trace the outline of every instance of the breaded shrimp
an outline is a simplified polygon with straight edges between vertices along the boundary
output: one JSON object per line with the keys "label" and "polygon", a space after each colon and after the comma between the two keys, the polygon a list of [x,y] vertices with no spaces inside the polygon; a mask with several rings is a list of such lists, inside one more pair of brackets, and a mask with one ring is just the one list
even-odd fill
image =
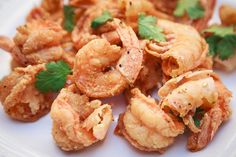
{"label": "breaded shrimp", "polygon": [[119,94],[126,88],[128,84],[133,84],[137,78],[140,71],[142,67],[143,53],[140,47],[138,39],[132,28],[127,26],[118,19],[114,19],[112,23],[117,27],[116,30],[119,36],[122,43],[122,48],[110,44],[107,40],[103,39],[97,39],[93,40],[86,45],[78,51],[75,62],[74,73],[75,81],[80,90],[86,94],[91,97],[106,97],[113,96]]}
{"label": "breaded shrimp", "polygon": [[178,121],[178,119],[170,114],[162,110],[157,104],[153,98],[147,97],[140,92],[139,89],[136,88],[131,91],[133,95],[130,101],[130,105],[127,107],[127,111],[122,115],[121,115],[119,120],[119,124],[116,129],[116,132],[124,136],[127,140],[131,142],[132,145],[141,150],[150,151],[161,151],[168,146],[173,143],[175,137],[184,132],[184,126],[182,122]]}
{"label": "breaded shrimp", "polygon": [[66,151],[74,151],[82,149],[104,139],[106,135],[108,129],[112,121],[112,112],[111,107],[107,104],[102,105],[101,101],[95,100],[89,102],[89,98],[85,95],[80,95],[75,85],[73,84],[66,88],[62,89],[60,93],[56,99],[53,103],[50,115],[53,121],[53,125],[52,134],[57,145],[62,149]]}
{"label": "breaded shrimp", "polygon": [[39,20],[41,21],[34,21],[26,24],[26,25],[18,27],[18,31],[15,37],[14,36],[14,41],[5,37],[0,37],[0,48],[4,48],[3,49],[10,52],[13,57],[13,58],[18,64],[23,66],[40,64],[42,63],[46,63],[50,61],[55,61],[60,59],[62,55],[63,51],[62,47],[60,46],[64,35],[65,35],[65,31],[61,28],[61,26],[53,22],[49,21],[43,21]]}
{"label": "breaded shrimp", "polygon": [[76,84],[81,91],[90,97],[107,97],[115,95],[121,93],[128,85],[127,81],[121,74],[114,66],[120,58],[122,54],[120,47],[111,44],[104,39],[95,39],[90,42],[78,51],[76,55],[75,65],[73,70],[74,78]]}
{"label": "breaded shrimp", "polygon": [[206,147],[208,143],[212,140],[218,130],[218,129],[223,122],[228,120],[230,118],[232,111],[231,112],[231,107],[229,105],[232,94],[222,83],[218,78],[215,78],[217,90],[219,94],[218,98],[217,105],[216,105],[204,114],[204,116],[201,121],[200,129],[201,131],[197,133],[192,133],[188,139],[187,148],[192,151],[198,151]]}
{"label": "breaded shrimp", "polygon": [[41,5],[32,9],[27,16],[26,19],[27,22],[31,22],[37,20],[35,21],[42,20],[48,20],[53,21],[59,24],[62,24],[63,20],[63,0],[42,0]]}
{"label": "breaded shrimp", "polygon": [[42,63],[41,65],[31,66],[29,66],[25,68],[15,68],[13,72],[9,75],[3,78],[3,79],[0,83],[0,99],[4,108],[5,111],[11,118],[22,121],[29,121],[27,122],[35,121],[41,117],[49,111],[54,98],[53,94],[43,94],[38,91],[35,87],[34,84],[35,80],[35,76],[39,71],[44,70],[44,66]]}
{"label": "breaded shrimp", "polygon": [[200,3],[204,10],[204,16],[198,19],[192,20],[186,15],[182,17],[175,17],[173,14],[175,9],[177,5],[178,0],[148,0],[153,3],[156,9],[164,14],[166,14],[166,16],[169,16],[173,18],[173,21],[180,23],[192,25],[194,27],[199,31],[200,31],[207,27],[208,22],[211,18],[213,14],[216,1],[217,0],[200,0]]}
{"label": "breaded shrimp", "polygon": [[40,20],[36,21],[33,21],[17,28],[17,33],[15,37],[14,36],[14,41],[17,46],[21,48],[23,54],[28,54],[33,53],[40,50],[54,46],[60,45],[61,41],[66,33],[62,28],[61,26],[55,23],[50,21],[45,21]]}
{"label": "breaded shrimp", "polygon": [[209,76],[214,73],[210,70],[202,70],[204,71],[189,72],[172,79],[168,81],[162,86],[158,92],[159,97],[160,96],[161,100],[160,104],[162,108],[166,110],[170,110],[181,118],[183,118],[184,123],[194,132],[199,132],[200,130],[193,123],[193,114],[195,113],[196,109],[200,107],[204,109],[208,110],[216,105],[218,97],[218,94],[214,79],[214,78]]}
{"label": "breaded shrimp", "polygon": [[160,42],[158,43],[154,41],[150,41],[145,49],[149,53],[159,58],[161,58],[162,62],[162,68],[165,75],[173,77],[177,76],[195,68],[202,64],[202,63],[206,58],[208,50],[208,45],[206,42],[194,28],[190,26],[171,22],[171,21],[164,20],[158,19],[157,25],[163,29],[166,36],[167,40],[166,42]]}

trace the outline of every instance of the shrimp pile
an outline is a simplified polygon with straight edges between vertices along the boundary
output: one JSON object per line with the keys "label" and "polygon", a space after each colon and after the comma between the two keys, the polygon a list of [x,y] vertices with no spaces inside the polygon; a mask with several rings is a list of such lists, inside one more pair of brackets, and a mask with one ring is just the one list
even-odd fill
{"label": "shrimp pile", "polygon": [[[169,2],[162,0],[70,0],[66,3],[62,0],[42,0],[41,4],[32,9],[27,16],[25,24],[18,27],[15,35],[12,39],[5,36],[0,36],[0,48],[9,53],[12,57],[11,66],[12,72],[0,81],[0,100],[6,114],[13,119],[26,122],[36,121],[49,112],[52,122],[52,136],[56,144],[64,151],[78,151],[105,140],[106,135],[112,123],[117,123],[114,133],[125,139],[134,147],[142,151],[163,153],[176,141],[178,136],[183,136],[186,131],[190,132],[187,142],[187,148],[191,151],[198,151],[206,147],[213,139],[219,128],[225,121],[229,120],[232,113],[230,105],[232,94],[224,85],[217,74],[213,72],[213,57],[208,56],[209,46],[201,32],[206,27],[212,15],[216,0],[194,0],[189,9],[184,0],[169,0]],[[122,94],[126,95],[127,105],[125,111],[120,114],[118,121],[113,121],[112,105],[103,103],[104,98],[110,98]],[[158,99],[150,96],[152,92],[157,90]],[[192,13],[190,9],[197,9],[198,15]]]}

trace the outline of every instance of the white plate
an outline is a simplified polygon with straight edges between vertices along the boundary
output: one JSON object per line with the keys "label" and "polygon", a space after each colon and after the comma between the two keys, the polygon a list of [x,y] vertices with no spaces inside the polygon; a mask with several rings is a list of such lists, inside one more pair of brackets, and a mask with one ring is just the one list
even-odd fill
{"label": "white plate", "polygon": [[[123,138],[114,135],[113,132],[117,122],[118,115],[125,109],[125,105],[121,95],[109,100],[108,101],[113,103],[113,112],[115,116],[115,120],[109,130],[107,137],[104,142],[101,142],[91,147],[79,152],[71,153],[66,153],[62,151],[55,145],[51,135],[51,127],[52,125],[50,117],[48,115],[33,123],[23,123],[14,121],[8,118],[0,107],[0,157],[56,157],[74,157],[78,156],[83,157],[98,157],[102,156],[123,157],[145,157],[143,156],[155,157],[160,155],[157,153],[147,153],[136,150]],[[186,148],[186,136],[182,136],[176,139],[176,141],[174,145],[170,147],[162,157],[178,156],[183,157],[187,156],[190,157],[212,157],[210,156],[219,157],[236,157],[236,112],[235,114],[236,106],[235,107],[236,101],[235,95],[236,91],[236,85],[235,81],[236,77],[236,71],[230,74],[219,72],[223,81],[230,90],[234,92],[232,102],[233,114],[230,120],[221,127],[214,139],[207,147],[207,148],[199,152],[193,153],[189,152]],[[38,0],[0,0],[0,34],[3,35],[13,36],[15,33],[15,28],[24,22],[24,18],[29,10],[38,3]],[[6,75],[10,72],[10,56],[6,53],[0,50],[0,78]],[[217,11],[220,3],[227,3],[236,6],[236,0],[218,0],[216,9]],[[217,12],[216,12],[212,21],[210,22],[218,22]]]}

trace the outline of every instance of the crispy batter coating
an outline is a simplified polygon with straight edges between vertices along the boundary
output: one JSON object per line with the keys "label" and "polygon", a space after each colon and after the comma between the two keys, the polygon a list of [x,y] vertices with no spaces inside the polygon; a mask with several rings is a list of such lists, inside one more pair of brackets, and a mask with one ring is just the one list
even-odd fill
{"label": "crispy batter coating", "polygon": [[111,107],[107,104],[102,105],[101,101],[95,100],[89,102],[89,98],[85,95],[80,95],[75,85],[73,84],[61,90],[61,92],[53,103],[50,115],[53,121],[52,136],[53,134],[54,139],[57,144],[62,150],[69,151],[74,151],[82,149],[104,139],[106,135],[108,129],[112,121],[112,112]]}
{"label": "crispy batter coating", "polygon": [[169,16],[173,18],[173,21],[180,23],[188,24],[193,26],[194,27],[199,31],[200,31],[207,27],[208,22],[211,18],[213,14],[216,1],[217,0],[200,0],[200,2],[205,11],[204,17],[194,20],[192,20],[186,15],[182,17],[175,17],[173,14],[175,9],[177,5],[178,0],[157,0],[159,1],[154,0],[150,0],[148,1],[152,2],[157,10],[163,12],[163,14],[166,14],[166,16]]}
{"label": "crispy batter coating", "polygon": [[45,114],[49,112],[51,105],[52,102],[54,98],[53,94],[43,94],[38,91],[35,87],[34,85],[35,79],[35,75],[40,71],[44,69],[44,65],[42,63],[41,65],[33,66],[29,66],[25,68],[16,68],[12,73],[5,77],[3,79],[0,83],[0,99],[6,113],[12,118],[20,121],[24,121],[29,122],[37,120]]}
{"label": "crispy batter coating", "polygon": [[132,95],[130,102],[130,104],[127,108],[127,110],[124,114],[120,115],[119,123],[116,129],[116,132],[125,137],[132,145],[141,150],[148,151],[157,151],[161,152],[167,147],[173,143],[175,137],[184,132],[184,126],[182,122],[178,121],[178,119],[170,114],[167,113],[160,108],[155,101],[155,100],[142,94],[139,89],[136,88],[131,91]]}
{"label": "crispy batter coating", "polygon": [[[159,90],[158,94],[161,98],[161,108],[166,110],[170,110],[176,115],[182,118],[184,123],[188,126],[192,133],[188,139],[187,147],[192,151],[198,151],[206,147],[208,143],[212,140],[222,122],[228,120],[231,114],[231,110],[229,104],[230,100],[232,96],[231,92],[224,86],[218,77],[213,71],[209,70],[203,70],[201,71],[189,72],[176,78],[174,78],[165,83],[163,87]],[[196,126],[193,119],[194,113],[199,106],[204,111],[204,115],[202,119],[200,119],[200,127]]]}
{"label": "crispy batter coating", "polygon": [[162,20],[158,19],[157,25],[163,29],[165,34],[166,34],[167,42],[161,42],[157,43],[157,42],[150,41],[145,49],[147,52],[159,58],[161,58],[162,62],[162,68],[165,75],[173,77],[177,76],[186,72],[194,69],[200,65],[205,61],[208,51],[208,45],[206,42],[194,28],[190,26],[171,22],[172,21]]}

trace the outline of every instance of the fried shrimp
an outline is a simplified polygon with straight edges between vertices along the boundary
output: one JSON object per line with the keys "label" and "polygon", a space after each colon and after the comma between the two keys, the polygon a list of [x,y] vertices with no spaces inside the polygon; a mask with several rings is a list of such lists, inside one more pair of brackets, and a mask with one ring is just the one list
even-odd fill
{"label": "fried shrimp", "polygon": [[147,0],[134,0],[136,1],[128,0],[119,0],[120,9],[125,11],[121,13],[125,14],[124,15],[124,21],[136,31],[137,29],[137,25],[138,17],[139,13],[144,13],[146,14],[155,16],[159,18],[164,19],[173,20],[173,18],[164,13],[163,13],[160,11],[156,10],[153,4]]}
{"label": "fried shrimp", "polygon": [[200,18],[193,20],[191,19],[186,15],[182,17],[175,17],[174,14],[174,10],[176,9],[178,0],[157,0],[159,1],[153,0],[148,0],[153,3],[156,9],[164,14],[166,14],[167,17],[172,17],[173,21],[180,23],[192,25],[194,27],[199,31],[207,27],[208,22],[211,18],[213,14],[216,1],[217,0],[200,0],[200,3],[202,7],[204,10],[204,16]]}
{"label": "fried shrimp", "polygon": [[[210,70],[202,70],[204,71],[189,72],[176,78],[170,80],[159,90],[158,94],[161,98],[161,107],[165,110],[170,110],[176,115],[182,118],[184,123],[188,126],[193,133],[189,138],[188,143],[188,148],[193,151],[197,151],[205,147],[212,139],[221,123],[229,118],[231,114],[231,110],[229,104],[231,96],[231,92],[226,89],[219,79],[217,75]],[[193,116],[197,113],[197,108],[201,108],[205,113],[200,121],[200,127],[196,126],[194,122]]]}
{"label": "fried shrimp", "polygon": [[63,0],[42,0],[41,6],[33,8],[29,13],[26,18],[27,22],[31,22],[37,20],[48,20],[53,21],[59,24],[61,24],[63,20],[63,9],[62,11],[63,5]]}
{"label": "fried shrimp", "polygon": [[53,121],[53,125],[52,134],[57,145],[62,149],[66,151],[74,151],[82,149],[104,139],[106,135],[108,129],[112,121],[112,112],[111,107],[107,104],[102,105],[101,101],[97,100],[89,101],[89,98],[85,95],[80,95],[75,85],[70,85],[69,87],[62,89],[60,93],[56,99],[53,103],[50,115]]}
{"label": "fried shrimp", "polygon": [[12,118],[17,120],[24,121],[28,122],[35,121],[41,117],[49,111],[54,98],[53,94],[43,94],[38,91],[35,87],[34,85],[35,79],[35,75],[40,71],[44,69],[44,65],[40,64],[42,65],[30,66],[29,66],[25,68],[17,68],[9,75],[3,78],[3,79],[0,83],[0,99],[6,113]]}
{"label": "fried shrimp", "polygon": [[230,118],[232,111],[231,112],[231,107],[229,105],[232,94],[222,83],[218,78],[215,78],[217,90],[219,94],[218,99],[218,101],[216,105],[204,114],[204,116],[201,121],[200,125],[200,129],[201,131],[197,133],[192,133],[188,139],[187,148],[192,151],[198,151],[206,147],[208,143],[212,140],[218,130],[218,129],[223,122],[228,120]]}
{"label": "fried shrimp", "polygon": [[9,39],[1,37],[0,47],[10,52],[15,60],[20,64],[23,66],[29,65],[33,65],[37,64],[46,63],[50,61],[55,61],[60,59],[62,55],[63,51],[63,50],[60,45],[64,35],[65,35],[65,31],[61,28],[61,26],[57,24],[50,21],[43,21],[39,20],[41,21],[34,21],[23,26],[18,27],[18,31],[15,37],[14,38],[14,42]]}
{"label": "fried shrimp", "polygon": [[74,74],[74,79],[79,89],[87,95],[91,97],[107,97],[115,95],[120,93],[126,88],[128,84],[125,78],[121,74],[114,66],[121,56],[121,52],[120,47],[114,45],[110,45],[105,39],[95,39],[90,42],[78,51],[76,58],[73,72]]}
{"label": "fried shrimp", "polygon": [[123,135],[132,145],[141,150],[148,151],[158,151],[162,152],[164,148],[167,147],[173,143],[175,137],[184,132],[184,126],[182,122],[178,121],[178,119],[170,114],[164,112],[157,104],[153,98],[147,97],[140,92],[139,89],[135,88],[131,92],[133,95],[130,101],[130,105],[127,107],[127,111],[121,115],[119,120],[119,124],[116,129],[116,133]]}
{"label": "fried shrimp", "polygon": [[[75,81],[80,90],[86,94],[91,97],[106,97],[113,96],[119,94],[126,88],[128,84],[133,84],[137,78],[140,71],[142,67],[143,54],[140,48],[139,42],[137,37],[131,27],[127,27],[124,23],[122,23],[118,20],[114,19],[113,23],[117,26],[116,30],[119,36],[122,43],[122,48],[111,44],[105,39],[96,39],[90,42],[78,51],[76,58],[74,72]],[[89,60],[89,64],[87,63]]]}
{"label": "fried shrimp", "polygon": [[147,45],[145,49],[147,52],[159,58],[161,58],[162,62],[162,68],[165,75],[173,77],[177,76],[195,68],[202,64],[202,63],[206,58],[208,50],[208,45],[205,41],[193,27],[164,20],[158,20],[157,25],[163,29],[166,35],[167,41],[158,43],[151,40]]}

